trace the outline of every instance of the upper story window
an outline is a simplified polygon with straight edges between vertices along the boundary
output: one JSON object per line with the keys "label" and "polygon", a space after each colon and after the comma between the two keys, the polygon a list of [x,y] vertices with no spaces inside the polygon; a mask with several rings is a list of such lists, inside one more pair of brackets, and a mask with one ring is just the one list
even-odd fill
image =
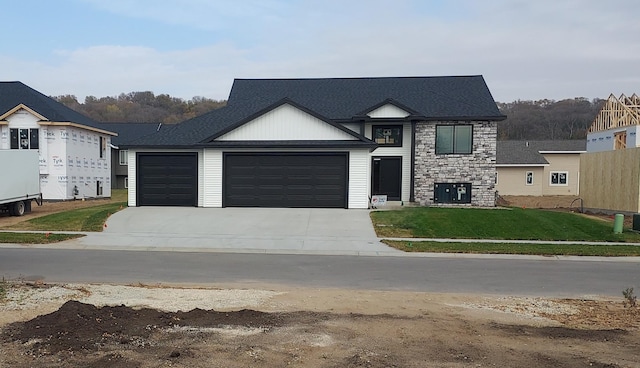
{"label": "upper story window", "polygon": [[403,127],[400,125],[377,125],[372,127],[373,133],[373,139],[377,144],[387,146],[394,146],[398,147],[402,146],[402,135]]}
{"label": "upper story window", "polygon": [[472,151],[472,144],[473,130],[472,125],[436,125],[436,154],[470,154]]}
{"label": "upper story window", "polygon": [[39,149],[39,129],[15,128],[10,128],[10,149]]}
{"label": "upper story window", "polygon": [[122,165],[128,165],[128,151],[126,150],[120,150],[119,153],[119,164]]}
{"label": "upper story window", "polygon": [[106,158],[106,146],[107,146],[105,137],[100,136],[99,139],[99,157],[102,158]]}

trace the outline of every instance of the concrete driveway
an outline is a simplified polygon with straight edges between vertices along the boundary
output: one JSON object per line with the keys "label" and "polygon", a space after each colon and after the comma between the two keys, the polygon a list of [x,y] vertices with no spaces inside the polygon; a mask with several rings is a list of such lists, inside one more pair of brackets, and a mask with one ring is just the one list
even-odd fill
{"label": "concrete driveway", "polygon": [[108,246],[113,249],[122,248],[132,248],[168,250],[212,250],[236,252],[339,254],[378,254],[399,252],[380,243],[376,236],[367,210],[323,209],[217,208],[163,207],[132,207],[118,212],[109,218],[103,233],[90,235],[77,241],[83,245],[89,247]]}

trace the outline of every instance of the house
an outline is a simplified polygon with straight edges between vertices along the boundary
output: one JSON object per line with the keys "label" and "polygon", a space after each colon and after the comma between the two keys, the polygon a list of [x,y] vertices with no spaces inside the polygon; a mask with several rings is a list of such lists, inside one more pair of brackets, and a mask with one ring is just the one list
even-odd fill
{"label": "house", "polygon": [[98,123],[31,88],[20,82],[0,82],[0,149],[19,149],[36,150],[39,152],[41,189],[44,200],[65,200],[77,198],[95,198],[110,197],[110,140],[117,134],[101,127]]}
{"label": "house", "polygon": [[290,79],[235,79],[226,106],[123,146],[129,151],[129,206],[270,207],[291,207],[368,208],[372,199],[433,205],[495,206],[496,122],[506,118],[499,111],[482,76],[442,77]]}
{"label": "house", "polygon": [[99,123],[103,129],[117,133],[118,135],[111,138],[111,189],[128,189],[128,151],[124,149],[120,149],[121,145],[130,143],[140,138],[160,131],[163,125],[160,123],[133,123],[116,122],[112,123]]}
{"label": "house", "polygon": [[496,162],[497,176],[496,188],[500,195],[534,196],[557,195],[563,195],[578,196],[580,191],[579,183],[580,173],[580,154],[586,152],[586,140],[546,140],[544,141],[497,141],[497,158]]}
{"label": "house", "polygon": [[587,153],[581,155],[581,168],[582,172],[580,184],[584,205],[587,209],[632,213],[640,213],[640,140],[636,137],[640,129],[640,98],[635,93],[630,97],[622,95],[617,99],[612,93],[595,118],[587,133]]}

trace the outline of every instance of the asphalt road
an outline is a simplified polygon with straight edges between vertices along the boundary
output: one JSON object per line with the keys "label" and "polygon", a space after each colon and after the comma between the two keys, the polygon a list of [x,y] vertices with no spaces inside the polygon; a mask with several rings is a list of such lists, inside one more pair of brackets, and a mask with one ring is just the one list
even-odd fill
{"label": "asphalt road", "polygon": [[554,259],[469,259],[441,257],[376,257],[354,256],[285,255],[168,252],[143,252],[127,251],[2,248],[0,252],[0,276],[6,279],[42,279],[46,282],[185,284],[273,284],[294,287],[321,287],[384,290],[393,290],[535,296],[573,297],[586,296],[621,296],[621,291],[631,286],[640,291],[640,262],[565,261]]}

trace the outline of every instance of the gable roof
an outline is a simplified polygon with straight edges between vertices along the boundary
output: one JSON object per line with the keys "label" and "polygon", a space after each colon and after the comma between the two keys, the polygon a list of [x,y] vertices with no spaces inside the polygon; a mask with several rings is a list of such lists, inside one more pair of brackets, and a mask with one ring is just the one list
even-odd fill
{"label": "gable roof", "polygon": [[530,141],[497,141],[496,154],[496,165],[523,165],[540,166],[550,164],[541,152],[573,153],[586,152],[586,140],[560,140]]}
{"label": "gable roof", "polygon": [[7,113],[19,105],[22,104],[52,122],[65,122],[74,123],[90,127],[101,129],[100,124],[87,116],[83,115],[26,85],[21,82],[16,81],[14,82],[0,82],[0,115]]}
{"label": "gable roof", "polygon": [[[488,120],[495,121],[504,119],[490,93],[482,76],[462,77],[418,77],[370,78],[289,79],[235,79],[226,106],[186,121],[153,135],[131,142],[131,146],[166,146],[181,147],[219,144],[211,140],[243,124],[283,103],[288,103],[333,125],[338,122],[371,120],[366,113],[387,103],[391,103],[411,113],[405,121],[418,120]],[[349,133],[359,137],[360,143],[369,145],[373,142],[355,133]]]}
{"label": "gable roof", "polygon": [[482,76],[448,76],[444,77],[397,77],[375,78],[336,78],[314,79],[236,79],[233,84],[227,105],[248,106],[260,104],[267,105],[284,98],[289,98],[330,119],[340,121],[351,120],[355,117],[360,117],[385,102],[394,101],[397,106],[428,120],[501,120],[505,118],[500,112]]}

